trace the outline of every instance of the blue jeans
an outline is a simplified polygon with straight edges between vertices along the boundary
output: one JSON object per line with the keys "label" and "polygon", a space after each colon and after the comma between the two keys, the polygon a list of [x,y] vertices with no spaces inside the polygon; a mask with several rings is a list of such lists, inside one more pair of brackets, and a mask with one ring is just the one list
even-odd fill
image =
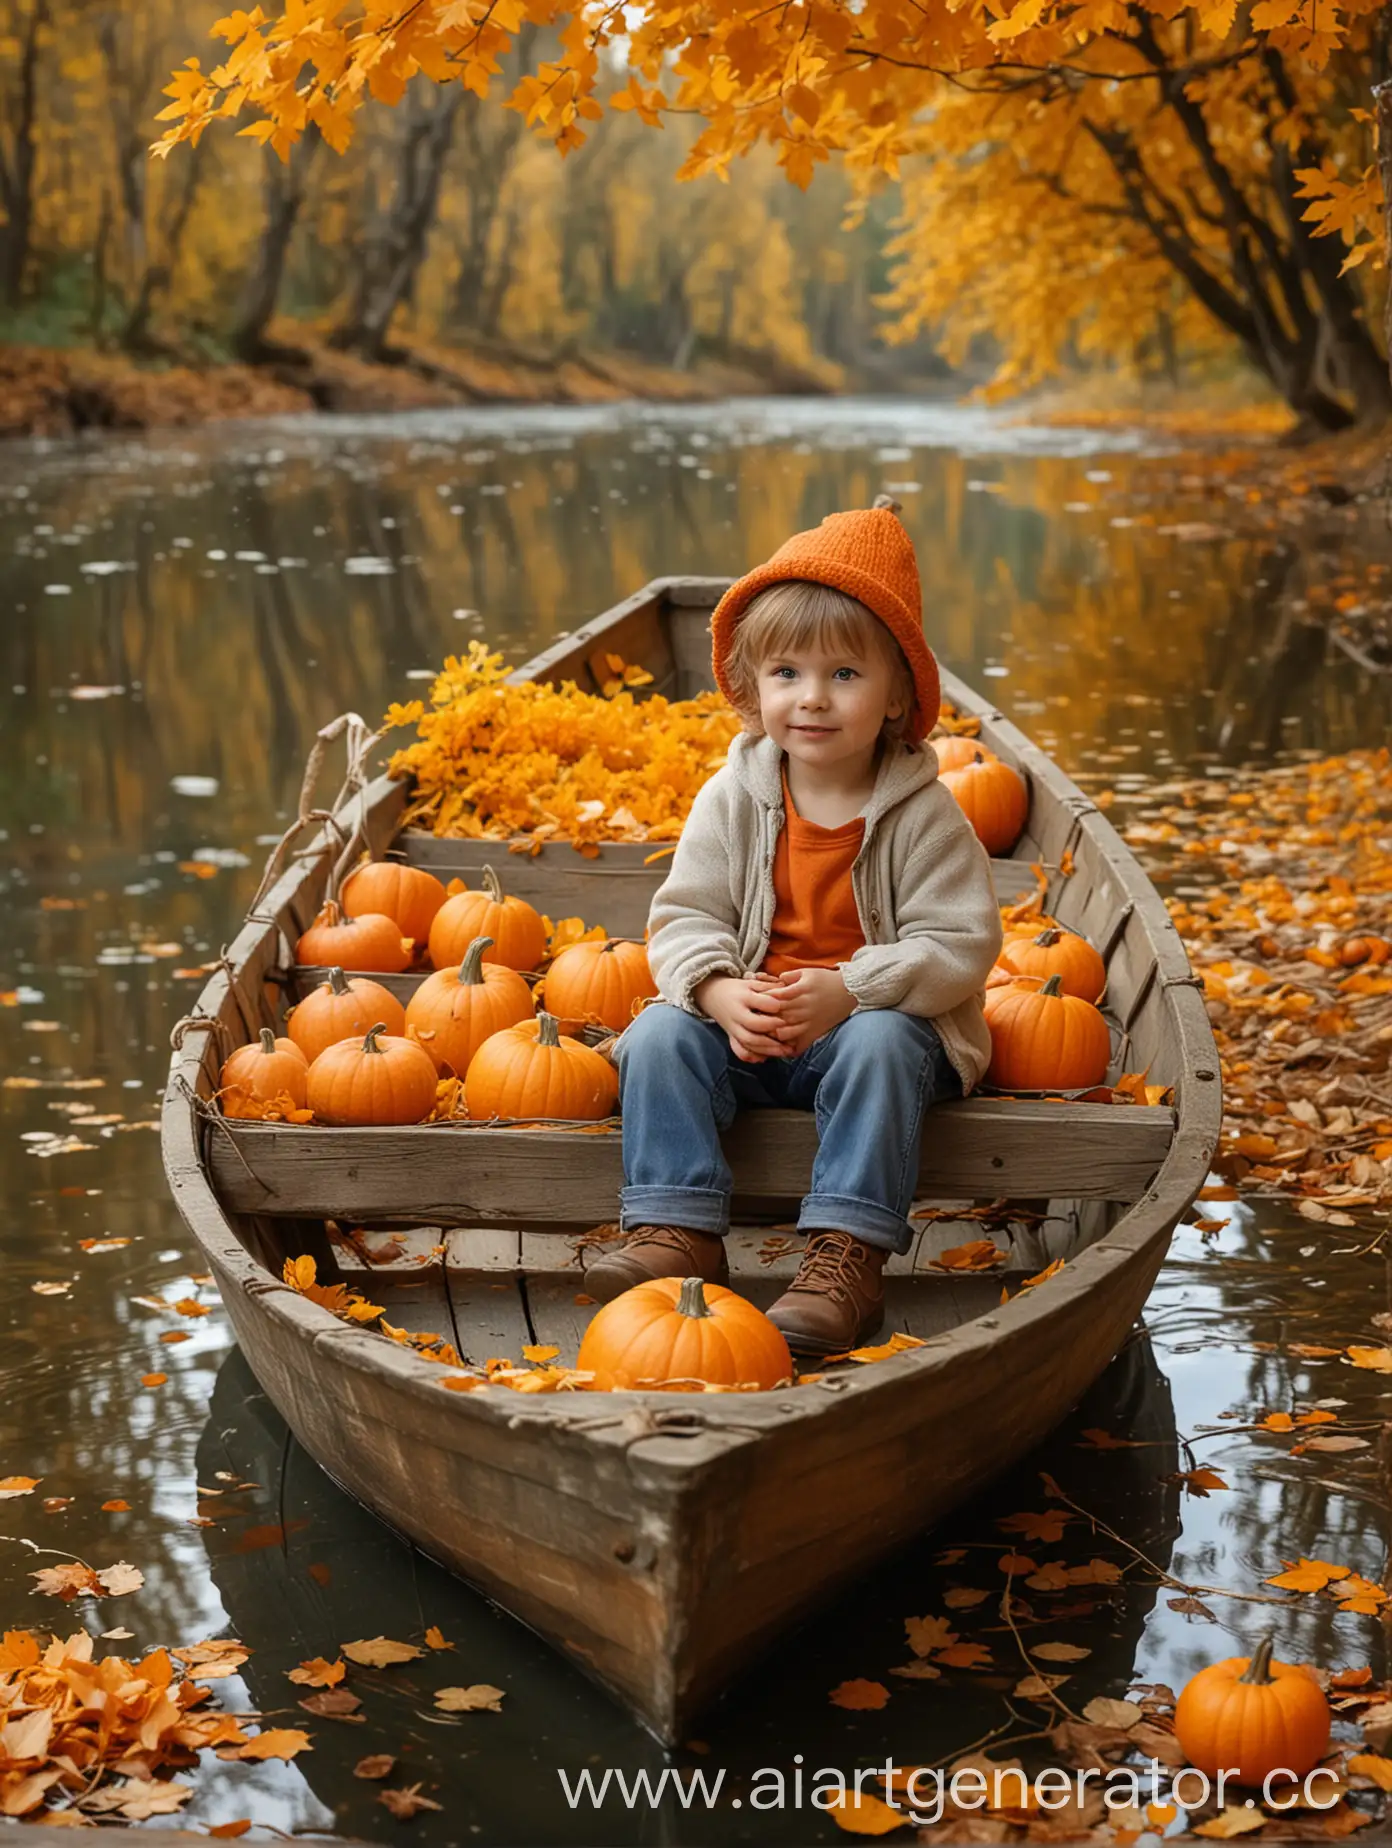
{"label": "blue jeans", "polygon": [[672,1224],[721,1236],[728,1230],[732,1176],[719,1139],[740,1106],[814,1109],[820,1144],[798,1222],[799,1231],[838,1229],[893,1253],[908,1251],[913,1233],[907,1217],[918,1178],[922,1113],[932,1102],[961,1095],[961,1082],[931,1022],[893,1009],[859,1010],[796,1057],[751,1064],[737,1059],[720,1025],[667,1004],[652,1004],[627,1028],[617,1049],[623,1132],[624,1187],[621,1192],[621,1227]]}

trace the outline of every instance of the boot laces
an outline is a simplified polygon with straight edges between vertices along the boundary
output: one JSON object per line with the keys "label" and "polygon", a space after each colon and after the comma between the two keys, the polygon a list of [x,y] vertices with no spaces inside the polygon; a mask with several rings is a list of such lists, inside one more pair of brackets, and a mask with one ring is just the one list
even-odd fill
{"label": "boot laces", "polygon": [[703,1235],[683,1228],[667,1226],[648,1226],[636,1230],[625,1243],[632,1245],[654,1246],[675,1251],[688,1258],[699,1248],[694,1242]]}
{"label": "boot laces", "polygon": [[849,1234],[830,1231],[816,1235],[805,1249],[793,1288],[836,1295],[852,1295],[855,1269],[867,1258],[866,1247]]}

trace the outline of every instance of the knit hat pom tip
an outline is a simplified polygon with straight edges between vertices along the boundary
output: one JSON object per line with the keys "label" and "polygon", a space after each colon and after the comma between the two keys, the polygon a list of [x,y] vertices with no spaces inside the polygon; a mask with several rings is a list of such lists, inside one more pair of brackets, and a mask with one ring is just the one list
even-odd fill
{"label": "knit hat pom tip", "polygon": [[880,493],[875,498],[872,504],[872,510],[878,511],[883,510],[889,511],[897,516],[902,512],[902,504],[886,493]]}

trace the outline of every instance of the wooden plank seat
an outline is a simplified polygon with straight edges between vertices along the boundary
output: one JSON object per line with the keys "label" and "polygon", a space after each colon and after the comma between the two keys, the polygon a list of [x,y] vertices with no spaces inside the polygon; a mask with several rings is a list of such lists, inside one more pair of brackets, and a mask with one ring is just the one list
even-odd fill
{"label": "wooden plank seat", "polygon": [[[597,1132],[461,1124],[351,1129],[223,1120],[206,1131],[206,1159],[218,1196],[231,1211],[371,1223],[507,1226],[601,1223],[614,1217],[621,1178],[621,1146],[617,1127]],[[975,1097],[935,1107],[925,1127],[917,1192],[921,1197],[977,1200],[1067,1197],[1127,1201],[1142,1199],[1170,1148],[1175,1112],[1161,1106],[1116,1106]],[[763,1110],[743,1113],[723,1139],[733,1173],[735,1205],[786,1218],[806,1191],[817,1140],[809,1112]]]}

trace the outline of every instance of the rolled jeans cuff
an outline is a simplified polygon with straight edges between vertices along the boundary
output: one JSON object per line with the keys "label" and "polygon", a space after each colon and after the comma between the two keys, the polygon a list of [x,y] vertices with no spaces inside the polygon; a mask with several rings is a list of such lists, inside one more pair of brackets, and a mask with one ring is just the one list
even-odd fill
{"label": "rolled jeans cuff", "polygon": [[672,1225],[723,1237],[729,1229],[729,1197],[723,1190],[661,1186],[626,1186],[620,1189],[620,1230],[626,1233],[645,1225]]}
{"label": "rolled jeans cuff", "polygon": [[804,1233],[832,1230],[846,1232],[866,1243],[899,1255],[907,1253],[912,1243],[914,1229],[906,1219],[877,1202],[851,1196],[821,1193],[807,1196],[802,1204],[797,1229]]}

